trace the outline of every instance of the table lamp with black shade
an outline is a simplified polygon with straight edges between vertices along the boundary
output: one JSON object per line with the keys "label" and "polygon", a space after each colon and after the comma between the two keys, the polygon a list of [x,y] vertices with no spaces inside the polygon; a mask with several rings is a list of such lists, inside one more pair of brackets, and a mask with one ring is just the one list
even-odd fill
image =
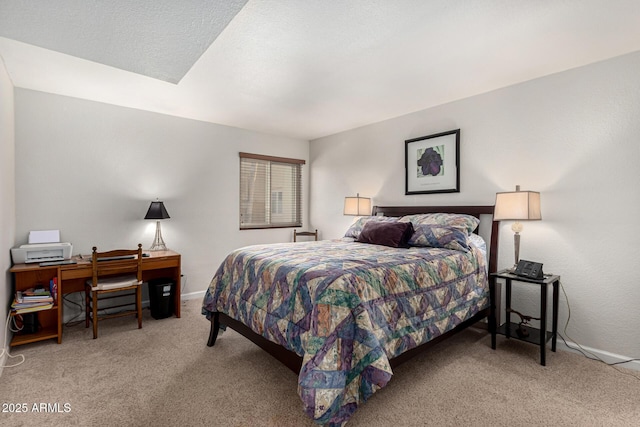
{"label": "table lamp with black shade", "polygon": [[171,218],[170,217],[162,201],[157,200],[152,202],[146,214],[144,219],[149,219],[156,220],[156,229],[155,238],[153,243],[149,250],[154,251],[161,251],[168,250],[163,240],[161,231],[161,227],[160,220]]}

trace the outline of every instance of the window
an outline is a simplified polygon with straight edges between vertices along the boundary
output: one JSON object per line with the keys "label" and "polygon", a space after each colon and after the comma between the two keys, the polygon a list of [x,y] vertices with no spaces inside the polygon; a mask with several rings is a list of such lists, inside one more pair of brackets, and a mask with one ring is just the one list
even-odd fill
{"label": "window", "polygon": [[272,191],[271,208],[271,213],[272,215],[277,214],[282,214],[283,212],[283,206],[282,208],[283,200],[283,192],[281,191]]}
{"label": "window", "polygon": [[301,160],[260,155],[240,152],[240,229],[272,228],[285,227],[298,227],[302,226],[301,201],[301,168],[305,161]]}

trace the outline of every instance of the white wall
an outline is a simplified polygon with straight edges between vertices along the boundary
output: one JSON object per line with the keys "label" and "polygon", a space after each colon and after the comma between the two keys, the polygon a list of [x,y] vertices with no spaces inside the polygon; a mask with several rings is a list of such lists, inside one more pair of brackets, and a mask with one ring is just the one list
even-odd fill
{"label": "white wall", "polygon": [[[637,267],[637,243],[635,238],[640,211],[640,166],[640,119],[640,53],[635,53],[470,98],[312,141],[311,146],[311,223],[322,232],[324,239],[342,236],[353,218],[342,216],[343,197],[359,193],[373,198],[374,205],[493,204],[497,191],[512,191],[518,183],[524,189],[541,191],[543,221],[524,223],[520,258],[543,262],[545,271],[560,274],[571,305],[571,321],[567,330],[569,337],[584,345],[619,355],[640,357],[638,326],[640,322],[640,271]],[[461,128],[461,193],[404,196],[404,140]],[[508,222],[501,226],[499,268],[513,265],[513,236]],[[537,317],[539,294],[524,288],[516,298],[515,309]],[[560,294],[560,333],[564,327],[568,313],[566,299]]]}
{"label": "white wall", "polygon": [[[521,258],[543,261],[546,271],[560,273],[571,304],[570,337],[585,345],[625,356],[640,356],[637,326],[640,322],[640,273],[635,267],[635,224],[640,214],[639,174],[640,94],[640,53],[636,53],[320,139],[308,142],[20,89],[15,89],[15,182],[11,169],[13,165],[12,102],[7,98],[14,89],[0,66],[1,181],[3,266],[8,269],[8,247],[25,242],[29,229],[60,228],[64,240],[74,243],[74,253],[88,252],[93,245],[104,247],[152,243],[154,223],[142,219],[151,200],[161,197],[173,218],[163,223],[163,235],[169,247],[182,253],[187,293],[204,290],[216,268],[230,249],[249,244],[291,240],[291,229],[238,231],[238,150],[310,160],[303,177],[312,210],[309,227],[318,228],[323,238],[340,237],[353,218],[342,216],[343,197],[357,193],[373,197],[376,204],[493,204],[496,191],[512,190],[516,184],[542,192],[543,221],[524,224]],[[456,128],[461,128],[461,194],[404,196],[404,140]],[[512,234],[507,223],[502,228],[500,267],[512,264]],[[537,294],[523,292],[514,308],[534,315],[537,309]],[[566,299],[561,295],[561,330],[567,318]],[[15,183],[15,235],[12,210]],[[6,308],[6,291],[0,297]]]}
{"label": "white wall", "polygon": [[[0,352],[8,338],[4,326],[4,322],[8,314],[8,308],[12,295],[12,284],[9,270],[11,266],[10,249],[14,243],[15,229],[15,180],[14,167],[15,155],[14,132],[14,88],[3,63],[0,57],[0,249],[0,314],[3,324],[0,330]],[[0,359],[0,375],[5,362],[6,357],[4,353]]]}
{"label": "white wall", "polygon": [[[234,248],[251,244],[292,240],[292,229],[256,230],[239,230],[239,151],[308,160],[308,142],[274,136],[218,125],[17,88],[15,96],[16,132],[16,244],[25,243],[29,230],[60,229],[62,240],[72,242],[74,253],[90,253],[92,245],[104,249],[135,246],[139,242],[147,249],[154,239],[155,221],[143,220],[151,200],[160,197],[172,218],[162,222],[162,233],[168,247],[182,254],[183,294],[205,290],[224,256]],[[308,194],[308,166],[303,166],[304,194]],[[303,204],[305,226],[308,218],[308,203],[305,196]]]}

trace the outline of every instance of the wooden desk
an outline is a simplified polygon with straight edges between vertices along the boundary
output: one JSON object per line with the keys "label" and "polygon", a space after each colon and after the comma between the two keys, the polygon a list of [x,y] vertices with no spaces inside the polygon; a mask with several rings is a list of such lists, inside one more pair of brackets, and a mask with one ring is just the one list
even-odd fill
{"label": "wooden desk", "polygon": [[[21,290],[33,287],[38,283],[48,285],[50,279],[58,276],[58,300],[64,294],[76,292],[84,292],[84,285],[86,280],[92,277],[90,255],[82,258],[73,257],[77,264],[41,267],[37,264],[16,264],[10,270],[14,277],[15,290]],[[174,312],[176,317],[180,318],[181,296],[181,255],[173,251],[150,251],[148,257],[144,257],[142,262],[143,270],[143,280],[146,281],[157,278],[170,278],[174,281],[175,303]],[[59,344],[62,340],[62,323],[63,315],[62,304],[56,302],[52,309],[37,312],[41,329],[35,334],[14,334],[10,346],[15,346],[48,339],[56,338]]]}

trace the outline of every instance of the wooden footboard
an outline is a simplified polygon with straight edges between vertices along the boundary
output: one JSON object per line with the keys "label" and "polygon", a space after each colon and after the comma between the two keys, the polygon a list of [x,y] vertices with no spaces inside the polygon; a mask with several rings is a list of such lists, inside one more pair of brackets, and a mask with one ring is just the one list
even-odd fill
{"label": "wooden footboard", "polygon": [[[211,315],[211,325],[209,339],[207,345],[211,347],[215,345],[221,323],[244,336],[256,344],[286,366],[296,374],[299,374],[302,364],[302,357],[293,352],[288,350],[281,346],[270,341],[258,334],[242,323],[222,313],[216,312]],[[483,319],[490,317],[490,308],[481,311],[472,317],[461,323],[451,330],[435,338],[430,341],[403,353],[396,357],[389,360],[392,369],[430,348],[434,345],[452,336]]]}
{"label": "wooden footboard", "polygon": [[302,358],[295,353],[290,351],[279,345],[268,340],[262,336],[256,333],[247,326],[223,313],[216,312],[211,315],[211,328],[207,345],[211,347],[215,345],[221,323],[234,330],[249,339],[282,363],[295,373],[299,374],[302,364]]}

